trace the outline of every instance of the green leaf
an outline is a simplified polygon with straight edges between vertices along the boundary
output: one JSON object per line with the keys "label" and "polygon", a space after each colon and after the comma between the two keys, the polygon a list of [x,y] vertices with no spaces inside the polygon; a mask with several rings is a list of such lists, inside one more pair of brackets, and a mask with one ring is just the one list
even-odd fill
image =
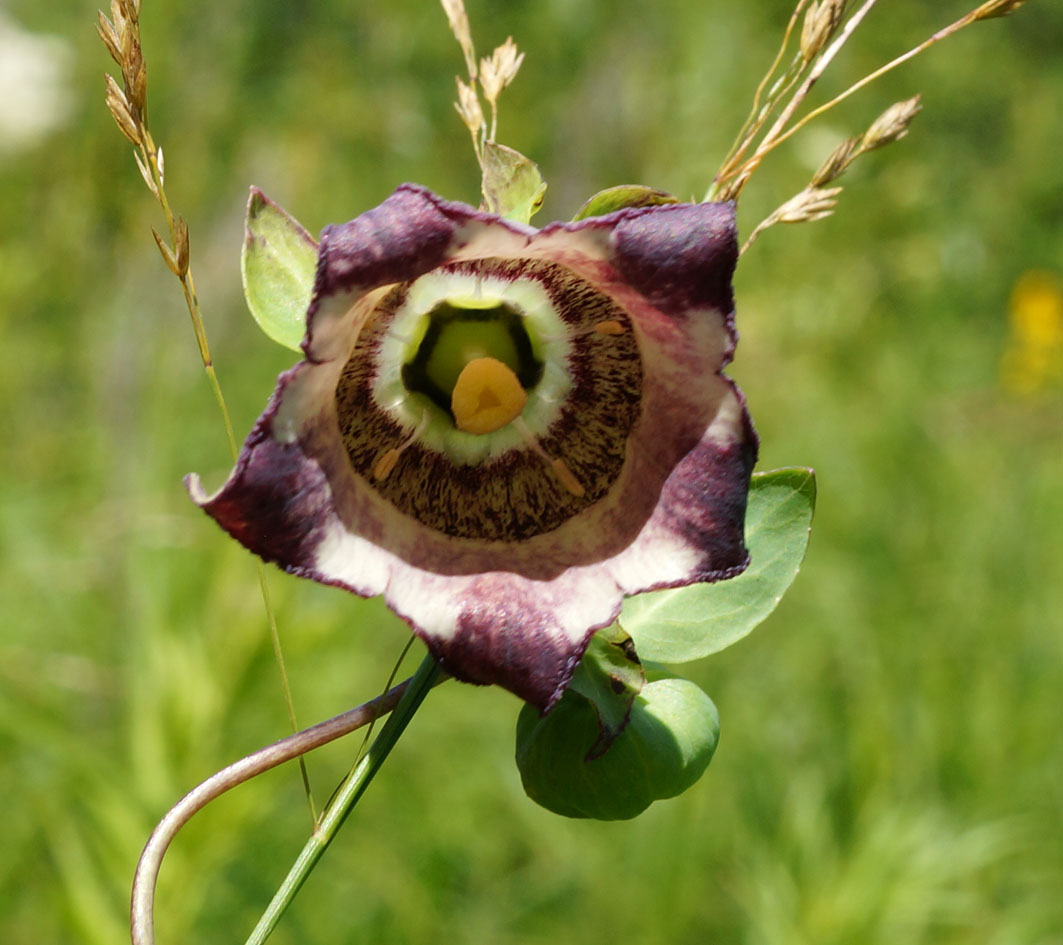
{"label": "green leaf", "polygon": [[299,352],[305,331],[305,321],[314,282],[317,262],[317,243],[299,223],[256,188],[252,188],[247,210],[245,238],[241,260],[241,268],[245,297],[251,313],[264,333],[275,342]]}
{"label": "green leaf", "polygon": [[591,702],[570,688],[550,713],[542,718],[534,708],[525,704],[518,718],[516,734],[516,760],[526,793],[535,803],[563,816],[604,820],[631,819],[657,800],[675,796],[690,788],[706,770],[719,740],[719,717],[715,706],[705,693],[688,680],[671,677],[647,683],[633,702],[629,723],[604,754],[592,760],[587,756],[598,735],[597,717]]}
{"label": "green leaf", "polygon": [[573,222],[590,217],[604,215],[621,209],[672,204],[680,202],[676,197],[663,191],[641,185],[620,185],[600,191],[589,199],[579,210],[573,218]]}
{"label": "green leaf", "polygon": [[645,676],[630,637],[615,624],[594,634],[582,659],[569,685],[570,689],[583,695],[594,707],[598,719],[599,737],[588,753],[587,760],[602,756],[627,724],[632,704],[644,685]]}
{"label": "green leaf", "polygon": [[791,468],[753,475],[751,484],[745,529],[752,560],[747,570],[737,577],[714,584],[697,584],[682,588],[644,593],[625,600],[620,619],[621,626],[632,636],[641,658],[669,663],[688,662],[722,650],[748,634],[773,611],[796,576],[806,551],[816,495],[814,473],[809,469]]}
{"label": "green leaf", "polygon": [[482,163],[482,190],[488,210],[508,219],[527,224],[531,218],[541,207],[547,187],[536,164],[515,150],[489,140],[484,143]]}

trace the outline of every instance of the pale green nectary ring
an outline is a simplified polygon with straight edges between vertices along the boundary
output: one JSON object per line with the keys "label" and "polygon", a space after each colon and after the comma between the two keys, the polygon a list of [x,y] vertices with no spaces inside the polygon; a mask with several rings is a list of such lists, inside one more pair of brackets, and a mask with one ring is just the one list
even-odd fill
{"label": "pale green nectary ring", "polygon": [[[228,532],[257,554],[292,573],[368,596],[379,594],[420,635],[445,669],[464,681],[501,684],[544,711],[556,704],[594,631],[617,618],[625,594],[731,578],[749,563],[743,535],[746,499],[758,445],[741,393],[723,373],[736,344],[731,279],[738,253],[733,204],[680,204],[634,208],[536,230],[406,184],[373,211],[323,231],[301,362],[283,374],[222,489],[208,496],[195,476],[187,480],[192,497]],[[498,417],[484,424],[466,422],[469,402],[474,416]]]}
{"label": "pale green nectary ring", "polygon": [[[511,541],[546,532],[600,499],[614,482],[624,461],[626,440],[640,409],[642,376],[638,345],[626,312],[610,298],[562,266],[545,260],[487,258],[453,264],[415,281],[396,285],[367,316],[336,388],[337,418],[352,468],[401,511],[446,534],[462,538]],[[403,371],[423,339],[427,315],[441,303],[462,304],[486,299],[503,304],[522,319],[540,371],[517,423],[483,435],[462,432],[442,407],[404,384]],[[386,451],[399,448],[402,454],[384,477],[374,477],[374,467]],[[556,475],[550,461],[562,461],[583,492],[577,495]],[[608,334],[596,328],[603,323],[618,327]]]}

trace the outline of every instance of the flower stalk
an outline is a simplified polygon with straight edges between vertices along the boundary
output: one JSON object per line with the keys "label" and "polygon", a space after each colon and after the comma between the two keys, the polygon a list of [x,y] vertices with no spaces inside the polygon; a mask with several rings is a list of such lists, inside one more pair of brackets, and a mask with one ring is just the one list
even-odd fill
{"label": "flower stalk", "polygon": [[412,677],[404,685],[401,695],[380,734],[353,770],[344,781],[323,815],[305,846],[247,941],[245,945],[262,945],[269,936],[365,791],[431,689],[447,677],[431,655],[426,655]]}
{"label": "flower stalk", "polygon": [[[131,928],[133,945],[154,945],[154,899],[157,880],[164,856],[179,831],[193,816],[222,795],[259,775],[366,726],[395,709],[412,681],[411,677],[390,688],[381,695],[339,715],[282,739],[247,756],[219,771],[190,791],[171,809],[155,828],[141,854],[134,878],[131,899]],[[434,683],[442,682],[446,677],[440,673]]]}

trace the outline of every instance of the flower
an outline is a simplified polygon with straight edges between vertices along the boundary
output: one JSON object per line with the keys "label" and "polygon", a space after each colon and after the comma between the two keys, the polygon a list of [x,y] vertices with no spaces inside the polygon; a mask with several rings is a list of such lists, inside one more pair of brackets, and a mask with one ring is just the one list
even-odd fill
{"label": "flower", "polygon": [[405,184],[379,206],[322,234],[301,362],[283,375],[224,486],[209,497],[194,474],[187,479],[191,496],[241,544],[289,572],[368,596],[380,594],[426,643],[443,668],[466,682],[501,684],[545,712],[559,699],[593,632],[617,618],[624,595],[733,577],[747,566],[743,525],[749,479],[758,446],[741,393],[722,372],[735,346],[731,277],[738,256],[733,203],[675,204],[624,210],[537,230]]}
{"label": "flower", "polygon": [[1000,375],[1003,386],[1012,393],[1028,395],[1038,393],[1063,379],[1063,293],[1059,276],[1049,271],[1031,270],[1022,274],[1013,286],[1008,311],[1010,326],[1008,341],[1000,361]]}

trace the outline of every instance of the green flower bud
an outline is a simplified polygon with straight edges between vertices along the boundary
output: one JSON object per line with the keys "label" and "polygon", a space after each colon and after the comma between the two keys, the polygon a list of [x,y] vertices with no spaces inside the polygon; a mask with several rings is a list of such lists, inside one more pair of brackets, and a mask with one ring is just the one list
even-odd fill
{"label": "green flower bud", "polygon": [[629,819],[638,815],[656,800],[677,796],[695,783],[705,771],[717,746],[720,722],[715,705],[701,689],[688,680],[672,677],[647,683],[635,699],[628,724],[603,755],[590,761],[586,758],[599,737],[598,718],[592,703],[571,689],[548,715],[541,717],[533,707],[525,704],[518,719],[516,735],[516,759],[525,791],[536,803],[562,816],[610,820]]}

